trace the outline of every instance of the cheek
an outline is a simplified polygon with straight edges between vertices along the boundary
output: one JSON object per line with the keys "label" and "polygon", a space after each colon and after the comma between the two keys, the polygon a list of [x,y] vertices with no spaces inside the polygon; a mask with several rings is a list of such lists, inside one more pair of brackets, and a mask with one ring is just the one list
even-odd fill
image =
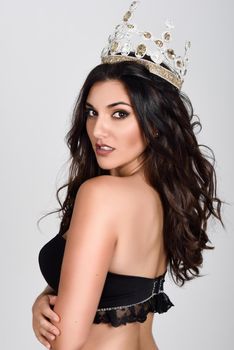
{"label": "cheek", "polygon": [[135,146],[141,147],[144,146],[143,141],[143,137],[142,137],[140,129],[137,123],[129,123],[129,124],[123,131],[121,136],[123,141],[124,141],[124,144],[130,147]]}
{"label": "cheek", "polygon": [[90,124],[87,120],[86,125],[86,131],[89,137],[90,139],[92,135],[92,129],[91,122]]}

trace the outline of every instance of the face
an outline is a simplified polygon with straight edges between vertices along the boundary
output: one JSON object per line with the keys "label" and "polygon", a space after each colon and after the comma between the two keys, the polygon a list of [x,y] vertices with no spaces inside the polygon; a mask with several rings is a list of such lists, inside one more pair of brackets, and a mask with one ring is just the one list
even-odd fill
{"label": "face", "polygon": [[[129,97],[127,91],[122,82],[115,80],[100,82],[95,83],[90,90],[86,102],[86,111],[87,115],[86,124],[86,129],[100,168],[110,170],[110,174],[116,176],[128,176],[138,171],[141,166],[142,159],[141,155],[146,146],[145,140],[140,129],[139,124]],[[109,146],[114,149],[111,151],[98,150],[96,144],[104,144]]]}

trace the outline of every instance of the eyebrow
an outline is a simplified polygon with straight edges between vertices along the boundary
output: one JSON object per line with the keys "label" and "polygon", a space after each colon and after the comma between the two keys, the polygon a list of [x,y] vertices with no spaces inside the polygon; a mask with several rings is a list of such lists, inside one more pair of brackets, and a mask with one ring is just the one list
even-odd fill
{"label": "eyebrow", "polygon": [[[111,104],[107,105],[107,108],[111,108],[121,104],[126,105],[132,107],[131,105],[127,103],[122,101],[117,101],[119,102],[115,102]],[[94,106],[88,102],[86,102],[86,105],[90,107],[94,108]]]}

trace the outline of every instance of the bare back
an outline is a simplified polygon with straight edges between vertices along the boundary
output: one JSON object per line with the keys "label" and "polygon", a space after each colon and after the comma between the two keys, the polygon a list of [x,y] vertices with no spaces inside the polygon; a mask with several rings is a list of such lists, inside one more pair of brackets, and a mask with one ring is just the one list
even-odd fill
{"label": "bare back", "polygon": [[110,272],[153,278],[164,273],[167,265],[167,259],[164,247],[163,232],[163,210],[160,198],[157,192],[150,186],[141,179],[132,177],[126,177],[116,178],[118,193],[123,195],[118,195],[116,205],[120,205],[122,208],[121,212],[123,213],[118,222],[118,243],[112,261],[110,268]]}

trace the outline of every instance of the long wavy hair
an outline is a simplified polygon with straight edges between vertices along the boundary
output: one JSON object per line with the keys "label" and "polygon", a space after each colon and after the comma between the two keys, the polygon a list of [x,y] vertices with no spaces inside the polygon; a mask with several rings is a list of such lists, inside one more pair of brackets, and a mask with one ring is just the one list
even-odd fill
{"label": "long wavy hair", "polygon": [[[222,224],[221,211],[222,201],[216,197],[217,180],[214,167],[215,159],[213,152],[209,147],[198,144],[195,134],[196,127],[201,127],[200,121],[194,114],[192,104],[187,96],[165,80],[151,73],[142,64],[127,61],[111,64],[101,64],[95,67],[88,75],[81,89],[72,114],[71,127],[65,137],[67,145],[70,151],[70,159],[71,163],[67,182],[57,190],[56,195],[60,208],[45,215],[58,212],[61,219],[59,234],[64,234],[69,227],[75,199],[79,186],[86,180],[97,176],[110,174],[109,170],[101,169],[98,164],[86,130],[86,122],[85,103],[91,87],[97,82],[112,80],[117,80],[123,83],[126,88],[147,144],[144,154],[143,170],[148,183],[159,193],[164,209],[164,237],[170,272],[175,283],[182,286],[184,282],[200,276],[200,268],[203,262],[202,250],[215,248],[206,244],[210,241],[207,234],[207,221],[210,216],[217,218]],[[65,199],[62,204],[58,192],[67,187]],[[201,147],[209,151],[210,155],[203,153]],[[158,137],[153,133],[157,129]]]}

